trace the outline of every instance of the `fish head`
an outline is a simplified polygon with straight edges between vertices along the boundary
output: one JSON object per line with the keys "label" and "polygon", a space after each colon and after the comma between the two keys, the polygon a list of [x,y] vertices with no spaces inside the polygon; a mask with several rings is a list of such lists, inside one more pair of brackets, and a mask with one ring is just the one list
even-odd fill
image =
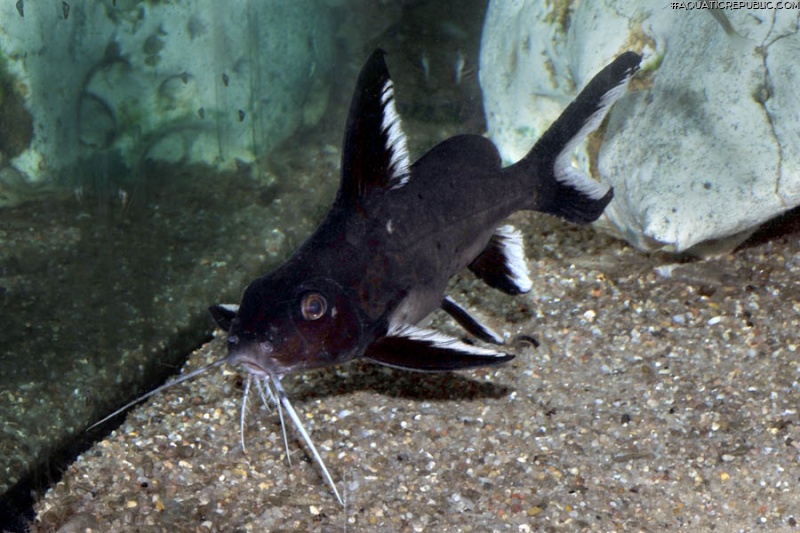
{"label": "fish head", "polygon": [[240,365],[253,374],[272,377],[343,362],[358,356],[364,345],[364,318],[351,295],[336,282],[326,278],[316,278],[297,283],[283,279],[282,272],[277,272],[255,280],[245,289],[239,306],[215,306],[209,309],[219,325],[228,331],[228,363]]}

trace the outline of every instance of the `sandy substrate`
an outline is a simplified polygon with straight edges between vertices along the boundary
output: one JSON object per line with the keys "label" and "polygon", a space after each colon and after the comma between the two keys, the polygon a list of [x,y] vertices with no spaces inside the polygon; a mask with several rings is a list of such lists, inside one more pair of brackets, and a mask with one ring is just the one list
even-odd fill
{"label": "sandy substrate", "polygon": [[[157,396],[133,412],[116,432],[77,459],[59,484],[37,504],[37,531],[254,531],[618,531],[794,529],[800,509],[798,331],[800,320],[800,240],[793,234],[715,260],[677,264],[674,259],[647,257],[615,240],[544,217],[519,214],[513,221],[524,230],[534,281],[533,293],[511,299],[464,275],[449,293],[507,335],[533,334],[542,345],[512,344],[518,358],[503,367],[441,376],[407,373],[358,362],[323,371],[288,377],[284,384],[348,503],[341,508],[291,428],[292,467],[285,458],[277,411],[268,411],[251,395],[245,429],[246,455],[238,440],[242,374],[235,369],[217,370]],[[224,343],[219,338],[192,355],[187,370],[224,356]],[[435,316],[433,325],[452,334],[461,334],[446,318]]]}

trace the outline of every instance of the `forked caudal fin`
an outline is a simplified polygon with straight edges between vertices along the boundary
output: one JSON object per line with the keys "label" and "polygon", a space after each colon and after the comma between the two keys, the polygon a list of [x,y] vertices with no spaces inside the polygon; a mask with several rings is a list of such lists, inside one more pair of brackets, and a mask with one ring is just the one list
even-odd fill
{"label": "forked caudal fin", "polygon": [[626,92],[628,83],[639,67],[641,55],[629,51],[620,55],[593,78],[536,143],[529,153],[517,163],[506,168],[506,172],[528,175],[537,180],[537,191],[532,209],[558,216],[575,223],[583,224],[596,221],[613,197],[611,187],[596,181],[573,166],[571,160],[574,148],[600,125],[612,105]]}

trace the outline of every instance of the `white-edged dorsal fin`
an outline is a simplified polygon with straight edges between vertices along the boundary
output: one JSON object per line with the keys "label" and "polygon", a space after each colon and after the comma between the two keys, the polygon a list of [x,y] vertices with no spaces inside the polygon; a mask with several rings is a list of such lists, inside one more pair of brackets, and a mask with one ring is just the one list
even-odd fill
{"label": "white-edged dorsal fin", "polygon": [[342,155],[342,171],[338,201],[357,201],[376,189],[396,189],[406,184],[410,176],[410,161],[406,137],[396,105],[395,90],[384,59],[385,51],[378,49],[372,53],[360,73],[349,111]]}
{"label": "white-edged dorsal fin", "polygon": [[390,78],[386,82],[382,91],[383,117],[382,125],[385,138],[386,148],[389,155],[389,176],[391,188],[397,188],[406,184],[410,174],[409,168],[410,164],[406,137],[402,127],[400,117],[396,109],[393,83]]}

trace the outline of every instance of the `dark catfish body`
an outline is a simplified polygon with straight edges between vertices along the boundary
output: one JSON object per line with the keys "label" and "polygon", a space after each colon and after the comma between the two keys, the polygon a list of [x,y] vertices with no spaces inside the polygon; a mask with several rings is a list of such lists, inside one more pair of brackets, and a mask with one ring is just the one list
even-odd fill
{"label": "dark catfish body", "polygon": [[284,265],[249,284],[238,306],[214,306],[210,310],[221,327],[228,331],[229,362],[242,364],[254,374],[279,378],[288,373],[364,357],[383,364],[415,370],[449,370],[501,363],[514,357],[503,352],[474,346],[415,325],[437,308],[442,308],[478,338],[499,344],[503,340],[444,295],[448,279],[466,267],[490,285],[513,295],[529,291],[531,286],[520,236],[511,226],[500,227],[504,219],[517,210],[534,210],[553,214],[578,224],[597,220],[612,197],[611,187],[594,181],[571,166],[571,154],[578,143],[601,122],[609,107],[625,92],[628,81],[638,67],[641,57],[629,51],[604,68],[587,86],[522,160],[503,169],[498,151],[490,141],[477,135],[463,135],[444,140],[411,165],[394,99],[396,94],[380,49],[372,54],[361,72],[350,109],[345,135],[340,189],[324,222]]}
{"label": "dark catfish body", "polygon": [[[512,226],[501,226],[505,218],[519,209],[546,212],[579,224],[597,220],[613,196],[610,187],[594,181],[571,166],[571,154],[578,143],[601,122],[612,103],[622,95],[641,58],[627,51],[596,75],[522,160],[503,169],[496,147],[488,139],[470,134],[444,140],[411,165],[382,50],[372,53],[360,75],[346,125],[340,190],[325,220],[287,262],[274,271],[253,281],[245,290],[239,305],[217,305],[209,308],[217,323],[228,332],[228,356],[147,393],[100,421],[96,425],[156,393],[226,363],[242,365],[248,372],[240,420],[244,451],[244,418],[251,382],[277,406],[282,423],[286,411],[339,502],[343,502],[333,480],[281,384],[283,375],[363,357],[390,366],[413,370],[442,371],[498,364],[514,357],[498,349],[476,346],[415,325],[439,307],[470,333],[489,344],[502,345],[504,340],[444,294],[449,278],[467,267],[489,285],[512,295],[531,290],[521,236]],[[284,426],[284,443],[288,460],[290,454]]]}

